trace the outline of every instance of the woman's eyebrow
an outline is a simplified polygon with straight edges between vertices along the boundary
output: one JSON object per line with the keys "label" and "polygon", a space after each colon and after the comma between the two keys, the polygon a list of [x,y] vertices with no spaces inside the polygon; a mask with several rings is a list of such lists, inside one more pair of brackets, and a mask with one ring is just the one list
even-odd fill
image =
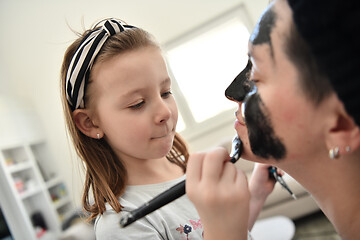
{"label": "woman's eyebrow", "polygon": [[[264,54],[259,54],[259,51],[255,51],[256,45],[254,45],[250,44],[248,50],[248,56],[249,60],[253,59],[257,62],[261,62],[265,61]],[[269,53],[272,64],[276,65],[275,64],[275,60],[271,44],[268,44],[269,48],[270,46]],[[268,51],[264,51],[262,52],[266,52]]]}

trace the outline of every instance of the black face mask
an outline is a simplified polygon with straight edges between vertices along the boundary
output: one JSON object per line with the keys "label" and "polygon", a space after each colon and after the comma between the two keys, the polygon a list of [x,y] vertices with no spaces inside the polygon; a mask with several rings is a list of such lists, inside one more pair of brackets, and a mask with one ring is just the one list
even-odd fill
{"label": "black face mask", "polygon": [[251,62],[250,60],[245,68],[234,80],[225,91],[225,96],[229,99],[236,102],[242,102],[242,114],[247,126],[250,146],[253,153],[258,156],[265,159],[273,158],[278,160],[284,158],[286,154],[286,150],[284,145],[274,133],[270,120],[267,116],[265,106],[257,92],[257,88],[249,78],[252,66]]}
{"label": "black face mask", "polygon": [[252,65],[251,61],[249,60],[245,69],[241,71],[238,75],[228,87],[225,91],[225,95],[228,99],[233,101],[240,102],[244,100],[246,95],[251,89],[250,81],[249,80],[249,76],[251,71]]}
{"label": "black face mask", "polygon": [[268,112],[259,95],[256,90],[250,92],[245,99],[242,109],[245,122],[247,127],[250,145],[252,152],[256,155],[262,158],[266,159],[273,158],[279,160],[285,157],[286,153],[286,150],[284,145],[281,141],[275,134],[270,119],[266,113]]}

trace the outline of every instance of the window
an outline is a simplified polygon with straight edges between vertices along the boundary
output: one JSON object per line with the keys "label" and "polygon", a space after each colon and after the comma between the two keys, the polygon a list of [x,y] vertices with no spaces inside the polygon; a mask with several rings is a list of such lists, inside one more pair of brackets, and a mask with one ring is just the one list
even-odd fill
{"label": "window", "polygon": [[169,71],[173,80],[173,90],[179,109],[179,120],[177,130],[187,138],[191,138],[208,131],[222,124],[229,124],[229,121],[234,121],[234,112],[237,108],[236,104],[226,99],[224,95],[225,89],[246,65],[247,61],[247,48],[249,36],[249,21],[242,5],[235,9],[180,37],[175,41],[165,44],[165,48],[169,67]]}

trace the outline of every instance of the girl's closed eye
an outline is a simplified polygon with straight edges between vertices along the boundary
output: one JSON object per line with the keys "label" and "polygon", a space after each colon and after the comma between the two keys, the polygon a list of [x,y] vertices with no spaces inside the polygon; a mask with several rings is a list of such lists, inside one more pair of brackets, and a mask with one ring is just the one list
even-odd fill
{"label": "girl's closed eye", "polygon": [[167,91],[161,94],[161,96],[164,98],[168,98],[171,94],[172,96],[172,93],[170,89],[169,91]]}
{"label": "girl's closed eye", "polygon": [[129,108],[134,110],[139,109],[145,104],[145,101],[141,101],[141,102],[134,104],[130,106],[129,107]]}

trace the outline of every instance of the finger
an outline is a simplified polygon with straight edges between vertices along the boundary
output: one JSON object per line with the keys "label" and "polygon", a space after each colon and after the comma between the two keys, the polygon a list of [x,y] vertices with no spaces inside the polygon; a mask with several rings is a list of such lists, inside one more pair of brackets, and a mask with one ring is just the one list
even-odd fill
{"label": "finger", "polygon": [[277,167],[277,171],[278,175],[283,176],[284,175],[284,171],[278,168]]}
{"label": "finger", "polygon": [[236,169],[235,165],[229,162],[225,162],[223,171],[221,175],[221,181],[226,184],[232,184],[236,182],[237,169]]}
{"label": "finger", "polygon": [[188,160],[186,172],[187,177],[186,175],[187,180],[186,183],[196,181],[196,182],[200,181],[200,180],[202,176],[202,171],[204,155],[206,155],[203,153],[195,153],[191,154]]}
{"label": "finger", "polygon": [[237,170],[236,177],[236,186],[237,184],[240,188],[241,189],[245,189],[243,190],[248,191],[248,179],[245,173],[240,169],[235,169]]}
{"label": "finger", "polygon": [[203,165],[202,180],[207,180],[211,182],[217,182],[221,176],[223,171],[224,165],[224,160],[225,162],[228,158],[228,152],[223,148],[218,148],[209,152],[208,152],[204,158]]}

